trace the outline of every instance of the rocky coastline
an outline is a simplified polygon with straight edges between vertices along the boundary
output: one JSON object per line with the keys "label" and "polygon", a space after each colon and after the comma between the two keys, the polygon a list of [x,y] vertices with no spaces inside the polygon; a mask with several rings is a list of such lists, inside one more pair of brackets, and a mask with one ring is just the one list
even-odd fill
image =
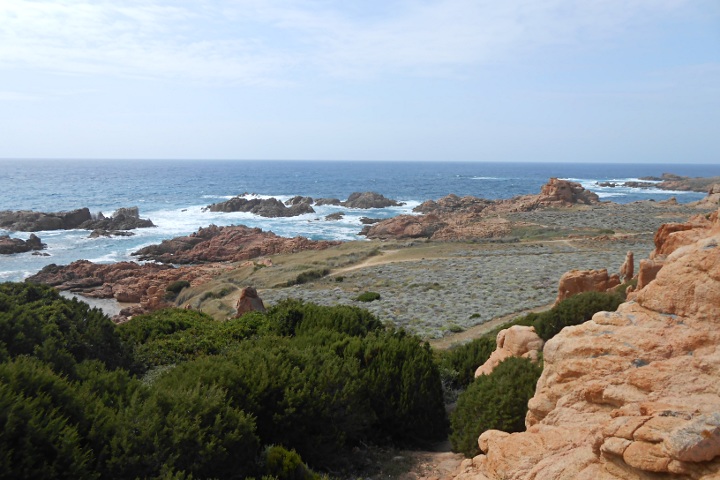
{"label": "rocky coastline", "polygon": [[115,211],[110,217],[106,217],[100,212],[93,216],[87,207],[86,207],[70,211],[49,213],[30,211],[0,211],[0,228],[11,231],[29,232],[82,229],[93,231],[92,236],[108,236],[139,228],[149,228],[155,226],[150,219],[140,219],[138,207],[121,208]]}
{"label": "rocky coastline", "polygon": [[640,188],[657,188],[662,190],[677,191],[682,191],[707,192],[715,185],[720,184],[720,177],[690,177],[677,175],[669,173],[664,173],[659,177],[650,176],[638,178],[638,181],[618,182],[598,182],[597,186],[614,188],[617,187]]}
{"label": "rocky coastline", "polygon": [[[381,295],[381,301],[361,305],[385,320],[428,338],[437,338],[515,312],[552,303],[556,296],[557,281],[567,270],[594,268],[618,272],[629,249],[646,256],[652,235],[664,222],[681,222],[700,208],[713,208],[711,203],[698,206],[656,202],[641,202],[623,205],[600,201],[594,194],[571,182],[552,178],[539,194],[494,201],[453,195],[419,205],[416,215],[404,215],[367,225],[380,263],[355,269],[350,259],[349,267],[331,260],[342,243],[283,237],[255,228],[209,226],[187,236],[170,239],[134,252],[141,264],[127,262],[111,265],[94,265],[89,262],[76,262],[67,266],[51,265],[28,280],[93,297],[135,302],[141,307],[124,316],[170,305],[189,306],[226,318],[235,306],[238,287],[252,284],[269,305],[290,297],[323,304],[358,304],[355,298],[364,291],[375,291]],[[183,296],[184,304],[166,300],[164,293],[170,282],[189,280],[199,297]],[[227,297],[203,303],[202,290],[227,292]],[[287,202],[295,205],[314,201],[305,197],[297,197]],[[384,196],[358,194],[357,199],[367,198],[387,202]],[[307,275],[315,279],[309,283],[295,283],[295,278]],[[396,251],[411,258],[395,262]],[[282,263],[276,256],[299,259]],[[370,249],[360,241],[357,251]]]}

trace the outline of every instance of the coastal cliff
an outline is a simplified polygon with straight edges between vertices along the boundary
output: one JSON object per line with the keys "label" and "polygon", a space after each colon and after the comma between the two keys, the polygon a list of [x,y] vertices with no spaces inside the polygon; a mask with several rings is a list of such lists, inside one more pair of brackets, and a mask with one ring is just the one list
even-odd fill
{"label": "coastal cliff", "polygon": [[653,278],[614,313],[601,312],[582,325],[566,328],[544,347],[544,370],[529,405],[525,432],[512,434],[490,430],[480,436],[479,445],[484,454],[465,461],[454,478],[461,480],[529,479],[536,480],[579,479],[720,479],[720,323],[720,211],[693,220],[683,227],[661,229],[655,239],[656,249],[650,256],[660,267]]}

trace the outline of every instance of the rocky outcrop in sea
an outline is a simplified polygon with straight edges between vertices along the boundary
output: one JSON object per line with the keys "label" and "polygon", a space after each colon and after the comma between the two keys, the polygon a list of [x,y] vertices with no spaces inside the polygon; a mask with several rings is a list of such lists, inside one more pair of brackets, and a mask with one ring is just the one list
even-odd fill
{"label": "rocky outcrop in sea", "polygon": [[140,219],[138,207],[121,208],[114,212],[111,217],[105,217],[100,211],[94,218],[88,208],[83,208],[66,212],[59,212],[51,213],[28,211],[0,211],[0,228],[11,231],[35,232],[40,231],[80,229],[95,230],[102,232],[125,231],[140,228],[155,227],[150,219]]}
{"label": "rocky outcrop in sea", "polygon": [[332,205],[360,209],[383,208],[404,205],[375,192],[354,192],[344,202],[334,198],[323,198],[315,200],[311,197],[295,196],[284,203],[276,198],[246,198],[246,194],[234,197],[226,201],[207,206],[202,210],[216,212],[247,212],[267,218],[284,217],[291,217],[315,212],[311,205]]}
{"label": "rocky outcrop in sea", "polygon": [[39,251],[46,248],[46,244],[42,243],[41,239],[32,233],[28,239],[29,240],[24,240],[16,238],[12,238],[7,235],[0,235],[0,253],[5,255],[10,254],[23,253],[31,251]]}

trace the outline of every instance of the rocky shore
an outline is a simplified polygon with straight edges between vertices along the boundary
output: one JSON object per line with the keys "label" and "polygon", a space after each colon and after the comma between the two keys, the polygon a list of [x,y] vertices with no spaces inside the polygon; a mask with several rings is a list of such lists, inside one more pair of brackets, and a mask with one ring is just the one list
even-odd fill
{"label": "rocky shore", "polygon": [[88,208],[82,208],[71,211],[50,213],[30,211],[0,211],[0,228],[11,231],[33,232],[55,230],[66,230],[79,229],[92,230],[94,236],[111,235],[139,228],[155,227],[150,219],[140,219],[138,207],[117,209],[110,217],[106,217],[99,211],[94,217]]}
{"label": "rocky shore", "polygon": [[[649,254],[653,233],[664,223],[681,222],[697,212],[717,208],[711,195],[703,205],[681,205],[671,202],[640,202],[622,205],[601,201],[577,184],[552,178],[539,194],[498,201],[452,196],[420,205],[420,215],[402,216],[371,224],[369,228],[387,232],[383,241],[339,243],[311,241],[301,237],[290,239],[243,226],[203,228],[190,236],[174,238],[135,252],[141,261],[150,260],[168,265],[126,263],[97,266],[85,262],[49,267],[29,279],[90,296],[138,302],[144,311],[171,304],[202,310],[223,319],[233,313],[241,287],[255,286],[267,306],[288,298],[297,298],[321,304],[347,304],[364,306],[383,320],[428,338],[439,338],[501,316],[553,303],[557,294],[557,282],[564,272],[574,269],[604,269],[618,274],[629,250],[640,258]],[[429,235],[407,235],[407,228],[399,231],[388,227],[407,220],[442,224]],[[179,280],[189,281],[192,287],[170,302],[164,295],[169,284]],[[356,300],[364,291],[380,294],[380,300],[366,303]],[[288,202],[294,204],[313,201],[300,196]],[[387,200],[360,194],[355,199]]]}

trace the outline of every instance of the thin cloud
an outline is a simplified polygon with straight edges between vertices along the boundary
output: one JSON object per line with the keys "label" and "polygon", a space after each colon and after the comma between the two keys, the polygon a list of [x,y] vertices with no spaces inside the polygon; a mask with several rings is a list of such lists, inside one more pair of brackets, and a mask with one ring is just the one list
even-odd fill
{"label": "thin cloud", "polygon": [[[192,81],[249,84],[278,84],[291,82],[295,72],[349,77],[378,76],[388,73],[420,75],[452,74],[463,69],[505,60],[553,44],[576,49],[578,44],[608,41],[616,34],[686,7],[690,0],[607,0],[600,2],[578,2],[574,0],[397,0],[383,3],[383,15],[360,15],[343,2],[299,0],[230,0],[214,2],[152,1],[139,0],[126,2],[63,0],[4,0],[0,5],[0,69],[26,68],[61,73],[183,79]],[[368,1],[366,11],[381,8]]]}

